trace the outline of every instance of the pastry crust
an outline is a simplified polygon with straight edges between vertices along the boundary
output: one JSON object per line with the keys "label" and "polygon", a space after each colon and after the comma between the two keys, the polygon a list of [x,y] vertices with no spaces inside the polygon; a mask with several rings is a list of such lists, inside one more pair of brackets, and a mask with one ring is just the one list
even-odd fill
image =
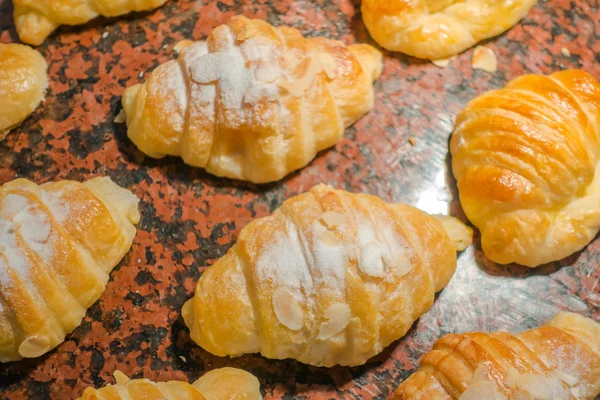
{"label": "pastry crust", "polygon": [[433,304],[434,294],[446,286],[456,268],[456,248],[438,220],[412,207],[400,204],[390,205],[376,197],[363,194],[354,194],[320,185],[303,194],[289,199],[271,216],[256,220],[244,228],[232,249],[204,273],[198,283],[194,297],[184,305],[182,313],[194,341],[211,353],[221,356],[238,356],[245,353],[261,352],[265,357],[277,359],[293,358],[304,363],[320,366],[347,365],[360,365],[406,333],[414,321]]}
{"label": "pastry crust", "polygon": [[592,75],[580,70],[567,70],[547,76],[527,75],[511,81],[504,89],[488,92],[471,101],[458,117],[450,144],[453,171],[457,180],[462,206],[468,218],[481,232],[483,251],[490,260],[503,264],[514,262],[533,267],[566,257],[580,250],[592,240],[600,229],[600,84]]}
{"label": "pastry crust", "polygon": [[0,43],[0,141],[4,138],[9,131],[19,125],[35,110],[43,99],[48,83],[46,72],[48,67],[42,55],[37,51],[25,45]]}
{"label": "pastry crust", "polygon": [[319,151],[332,146],[341,139],[345,128],[352,124],[372,108],[374,100],[372,82],[381,74],[382,54],[369,45],[361,44],[347,46],[340,42],[322,38],[303,38],[296,29],[284,27],[276,28],[264,21],[237,16],[212,31],[205,42],[184,41],[178,44],[179,57],[158,67],[146,82],[129,88],[124,92],[123,103],[130,138],[142,152],[156,159],[170,155],[182,157],[186,164],[203,168],[215,175],[261,183],[279,180],[291,172],[307,165]]}
{"label": "pastry crust", "polygon": [[79,325],[87,309],[99,298],[105,287],[110,272],[130,248],[136,232],[134,225],[140,218],[137,208],[138,200],[131,192],[118,186],[108,178],[95,178],[83,183],[64,181],[48,183],[39,186],[25,179],[18,179],[0,186],[0,363],[40,356],[64,341],[65,336]]}
{"label": "pastry crust", "polygon": [[498,35],[514,26],[526,15],[536,2],[535,0],[371,0],[363,0],[361,8],[364,22],[371,35],[379,45],[391,51],[397,51],[420,58],[435,60],[444,59],[455,55],[473,46],[478,42]]}
{"label": "pastry crust", "polygon": [[487,334],[478,332],[446,335],[436,342],[432,351],[426,354],[422,360],[420,369],[399,386],[395,398],[399,400],[477,400],[481,399],[500,400],[516,399],[531,400],[542,399],[565,400],[593,400],[600,392],[600,324],[577,314],[561,312],[544,326],[514,335],[504,332],[498,332]]}
{"label": "pastry crust", "polygon": [[147,379],[139,379],[131,380],[118,370],[114,374],[117,384],[98,389],[87,388],[78,400],[146,400],[150,399],[177,400],[261,400],[261,394],[258,380],[251,374],[243,370],[225,367],[208,372],[191,385],[185,382],[177,381],[159,382],[155,383]]}
{"label": "pastry crust", "polygon": [[61,25],[78,25],[83,24],[99,16],[111,17],[123,15],[132,12],[150,10],[162,5],[168,0],[13,0],[14,6],[14,21],[17,32],[21,41],[33,45],[39,45],[57,28]]}

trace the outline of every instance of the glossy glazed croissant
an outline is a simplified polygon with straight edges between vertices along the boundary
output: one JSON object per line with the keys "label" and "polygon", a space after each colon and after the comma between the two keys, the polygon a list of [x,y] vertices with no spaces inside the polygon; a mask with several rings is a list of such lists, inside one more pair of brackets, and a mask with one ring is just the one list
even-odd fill
{"label": "glossy glazed croissant", "polygon": [[532,267],[566,257],[587,245],[600,230],[600,83],[588,73],[578,70],[557,72],[549,76],[528,75],[512,80],[505,89],[488,92],[470,102],[458,116],[450,145],[453,172],[457,180],[462,206],[467,216],[481,231],[483,252],[493,261],[504,264],[514,262]]}
{"label": "glossy glazed croissant", "polygon": [[87,388],[79,400],[144,400],[153,399],[176,400],[258,400],[262,399],[258,380],[251,374],[243,370],[225,367],[208,372],[191,385],[185,382],[177,381],[160,382],[156,383],[146,379],[139,379],[131,380],[118,370],[114,374],[117,383],[100,389]]}
{"label": "glossy glazed croissant", "polygon": [[42,55],[37,51],[25,45],[0,43],[0,141],[12,129],[17,126],[33,112],[44,98],[44,94],[48,86],[48,82],[46,73],[47,65]]}
{"label": "glossy glazed croissant", "polygon": [[150,10],[163,4],[168,0],[13,0],[14,8],[14,21],[17,32],[21,41],[33,45],[39,45],[57,28],[61,25],[76,25],[83,24],[99,16],[112,17],[121,15],[136,11]]}
{"label": "glossy glazed croissant", "polygon": [[363,0],[361,8],[364,22],[372,37],[383,47],[392,51],[399,51],[409,55],[421,58],[435,60],[451,57],[471,47],[480,41],[497,35],[509,29],[520,21],[535,4],[537,0],[368,0]]}
{"label": "glossy glazed croissant", "polygon": [[67,334],[79,325],[87,309],[99,298],[105,287],[111,270],[120,261],[131,245],[136,232],[134,225],[140,218],[137,208],[138,200],[131,192],[118,186],[108,178],[95,178],[83,183],[68,181],[48,183],[39,186],[25,179],[18,179],[0,186],[0,363],[39,356],[61,343]]}
{"label": "glossy glazed croissant", "polygon": [[[242,230],[237,242],[226,255],[204,272],[196,287],[195,296],[184,305],[182,313],[193,340],[209,352],[221,356],[236,356],[246,353],[261,352],[264,356],[276,359],[293,358],[304,363],[320,366],[347,365],[360,365],[406,333],[414,321],[432,305],[435,293],[445,287],[455,270],[457,249],[463,249],[470,243],[471,231],[457,220],[450,217],[438,220],[415,208],[403,204],[390,205],[373,196],[350,193],[319,184],[308,192],[288,200],[271,216],[256,220]],[[445,231],[454,232],[452,240]]]}
{"label": "glossy glazed croissant", "polygon": [[422,360],[420,369],[398,387],[395,398],[399,400],[450,400],[454,399],[469,400],[506,400],[510,399],[533,400],[545,399],[554,400],[575,400],[594,399],[600,392],[600,324],[577,314],[562,312],[544,326],[514,335],[504,332],[455,334],[445,335],[435,343],[432,351],[426,354]]}
{"label": "glossy glazed croissant", "polygon": [[176,47],[181,50],[179,57],[158,67],[145,83],[128,88],[122,98],[130,139],[147,155],[158,158],[168,155],[180,156],[189,165],[203,168],[215,175],[261,183],[279,180],[290,172],[305,166],[315,157],[317,152],[333,145],[342,138],[344,129],[370,110],[374,101],[372,82],[379,76],[382,66],[382,54],[371,46],[362,44],[347,46],[340,42],[321,38],[303,38],[296,29],[281,27],[276,28],[261,20],[251,20],[238,16],[213,30],[205,42],[182,42]]}

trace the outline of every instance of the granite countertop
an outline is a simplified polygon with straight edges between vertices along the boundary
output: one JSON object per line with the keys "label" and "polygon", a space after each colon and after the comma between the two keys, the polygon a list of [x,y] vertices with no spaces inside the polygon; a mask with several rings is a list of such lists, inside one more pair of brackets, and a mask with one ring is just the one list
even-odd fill
{"label": "granite countertop", "polygon": [[[126,87],[142,81],[157,65],[175,57],[173,45],[181,39],[204,39],[212,28],[238,14],[296,27],[304,34],[373,44],[362,22],[358,0],[204,1],[171,0],[159,10],[112,19],[100,18],[80,27],[62,27],[38,48],[49,63],[50,88],[44,104],[0,144],[0,184],[22,176],[38,183],[63,179],[83,180],[105,174],[140,197],[142,218],[131,250],[113,272],[103,296],[90,308],[81,324],[59,347],[40,358],[0,365],[0,399],[69,399],[80,395],[86,387],[115,383],[112,374],[117,368],[130,376],[160,380],[177,379],[191,382],[210,369],[226,366],[243,368],[257,375],[267,398],[329,399],[333,398],[384,399],[416,368],[419,359],[443,333],[503,329],[516,332],[543,324],[560,310],[570,310],[600,320],[600,240],[595,240],[583,251],[561,261],[533,270],[517,266],[497,266],[483,256],[477,234],[473,245],[460,255],[457,272],[429,311],[418,320],[408,334],[364,366],[352,368],[315,368],[291,360],[275,361],[254,354],[232,359],[213,356],[192,343],[179,310],[190,296],[203,269],[225,253],[247,222],[270,213],[285,200],[321,182],[352,191],[371,193],[389,201],[410,203],[430,212],[451,213],[463,219],[454,179],[449,172],[448,141],[455,116],[471,98],[525,73],[548,73],[567,68],[582,68],[600,78],[600,0],[540,0],[522,23],[486,44],[497,54],[499,69],[494,74],[471,69],[472,49],[444,68],[396,53],[385,52],[385,67],[376,85],[376,107],[346,132],[344,139],[331,149],[320,153],[310,165],[277,183],[258,186],[214,177],[175,158],[156,160],[144,157],[127,138],[125,125],[112,122],[120,110],[120,97]],[[0,0],[0,42],[17,42],[10,0]]]}

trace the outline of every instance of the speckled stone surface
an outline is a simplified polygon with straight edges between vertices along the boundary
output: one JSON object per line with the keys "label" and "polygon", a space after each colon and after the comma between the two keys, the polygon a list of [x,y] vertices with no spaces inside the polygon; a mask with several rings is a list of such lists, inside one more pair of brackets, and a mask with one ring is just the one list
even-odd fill
{"label": "speckled stone surface", "polygon": [[[132,249],[115,270],[101,299],[90,308],[82,324],[56,349],[41,358],[0,365],[0,399],[69,399],[79,396],[86,386],[114,383],[112,372],[118,369],[130,376],[160,380],[175,379],[192,381],[211,369],[230,365],[248,370],[259,378],[266,398],[349,399],[384,399],[415,369],[419,359],[439,336],[451,332],[504,329],[515,332],[542,324],[560,310],[570,310],[600,320],[600,239],[566,260],[533,270],[515,266],[496,266],[483,256],[478,240],[460,256],[456,274],[428,313],[421,317],[410,332],[366,365],[355,368],[314,368],[289,360],[273,361],[254,354],[234,359],[216,357],[194,345],[180,316],[180,307],[190,297],[201,272],[232,245],[242,227],[252,219],[268,214],[288,197],[301,193],[320,181],[352,191],[370,192],[388,201],[406,202],[431,212],[449,212],[464,219],[458,200],[454,180],[448,170],[449,161],[447,144],[455,116],[467,101],[483,91],[503,86],[508,80],[525,73],[548,73],[568,67],[582,68],[600,78],[600,0],[541,0],[523,22],[505,34],[486,42],[498,55],[499,71],[493,74],[472,70],[469,50],[444,69],[406,56],[386,52],[384,73],[376,84],[376,108],[347,131],[344,139],[333,148],[321,153],[309,166],[277,183],[259,186],[213,177],[174,158],[155,160],[144,157],[128,139],[124,125],[114,123],[124,88],[140,81],[158,65],[174,57],[173,45],[182,38],[203,39],[213,27],[238,14],[265,19],[274,25],[292,25],[308,36],[324,35],[347,42],[372,42],[361,20],[358,0],[170,1],[159,10],[115,19],[98,19],[84,26],[61,28],[39,48],[49,64],[51,86],[44,105],[0,143],[0,184],[21,176],[39,183],[63,179],[83,180],[105,174],[140,197],[142,218]],[[0,42],[18,41],[12,23],[12,2],[0,0]]]}

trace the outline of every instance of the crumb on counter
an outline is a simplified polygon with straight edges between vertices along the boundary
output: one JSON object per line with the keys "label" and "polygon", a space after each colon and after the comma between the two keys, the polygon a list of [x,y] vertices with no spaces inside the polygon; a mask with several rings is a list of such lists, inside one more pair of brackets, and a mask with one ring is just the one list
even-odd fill
{"label": "crumb on counter", "polygon": [[431,60],[432,63],[436,66],[440,68],[444,68],[446,67],[453,61],[457,58],[457,56],[453,56],[449,58],[435,60]]}
{"label": "crumb on counter", "polygon": [[411,137],[408,138],[409,143],[413,146],[415,146],[417,144],[417,140],[416,138],[411,136]]}
{"label": "crumb on counter", "polygon": [[562,47],[561,50],[562,55],[566,57],[570,57],[571,56],[571,52],[565,47]]}

